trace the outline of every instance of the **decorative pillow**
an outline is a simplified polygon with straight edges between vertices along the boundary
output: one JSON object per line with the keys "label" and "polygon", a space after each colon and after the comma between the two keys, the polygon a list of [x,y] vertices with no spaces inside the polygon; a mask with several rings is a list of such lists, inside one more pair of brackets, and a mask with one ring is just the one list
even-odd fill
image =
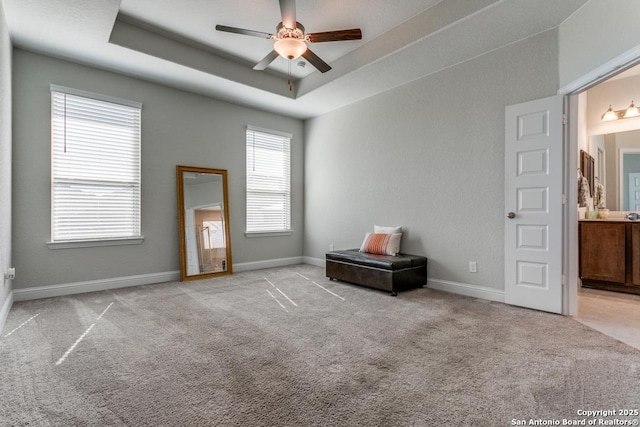
{"label": "decorative pillow", "polygon": [[400,244],[402,233],[373,233],[367,232],[359,252],[386,255],[390,255],[395,256],[399,251]]}
{"label": "decorative pillow", "polygon": [[402,233],[402,226],[384,226],[374,225],[374,233],[382,233],[386,234],[397,233]]}

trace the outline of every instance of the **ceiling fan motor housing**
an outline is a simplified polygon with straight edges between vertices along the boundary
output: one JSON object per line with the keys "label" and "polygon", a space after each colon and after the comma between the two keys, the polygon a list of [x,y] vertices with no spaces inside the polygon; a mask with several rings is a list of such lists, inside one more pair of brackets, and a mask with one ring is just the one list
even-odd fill
{"label": "ceiling fan motor housing", "polygon": [[303,40],[305,40],[305,31],[304,27],[300,22],[296,22],[296,28],[291,29],[284,26],[281,21],[277,27],[275,38],[279,40],[287,38],[293,38]]}

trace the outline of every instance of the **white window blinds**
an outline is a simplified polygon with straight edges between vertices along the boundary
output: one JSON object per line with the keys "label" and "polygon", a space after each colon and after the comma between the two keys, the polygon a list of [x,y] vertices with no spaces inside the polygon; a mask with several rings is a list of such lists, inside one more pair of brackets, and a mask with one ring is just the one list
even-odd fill
{"label": "white window blinds", "polygon": [[133,238],[140,236],[140,130],[141,104],[85,94],[69,89],[52,86],[52,140],[51,144],[52,166],[52,242]]}
{"label": "white window blinds", "polygon": [[247,205],[247,219],[246,232],[252,233],[289,231],[291,227],[290,202],[290,145],[291,135],[248,127],[246,134],[246,157]]}

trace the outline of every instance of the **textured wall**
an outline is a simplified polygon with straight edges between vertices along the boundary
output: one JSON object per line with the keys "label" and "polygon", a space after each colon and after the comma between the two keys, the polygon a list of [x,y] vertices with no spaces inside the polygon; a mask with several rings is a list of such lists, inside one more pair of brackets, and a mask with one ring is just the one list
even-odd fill
{"label": "textured wall", "polygon": [[[1,310],[11,291],[11,282],[4,279],[4,273],[12,264],[11,240],[11,207],[12,191],[11,184],[12,130],[12,117],[11,102],[12,90],[11,86],[12,66],[12,50],[2,4],[0,1],[0,284],[0,316],[1,318]],[[0,319],[0,329],[4,319]]]}
{"label": "textured wall", "polygon": [[[14,256],[18,273],[14,289],[179,270],[175,169],[177,164],[228,169],[231,234],[234,264],[298,256],[302,253],[303,201],[303,121],[239,106],[194,94],[24,51],[19,49],[14,51],[14,195]],[[142,230],[145,240],[143,245],[51,250],[45,244],[50,238],[50,96],[49,87],[51,83],[142,102]],[[292,236],[245,238],[245,131],[247,124],[292,133]]]}
{"label": "textured wall", "polygon": [[[499,289],[504,288],[504,115],[506,106],[555,94],[558,88],[557,53],[557,30],[551,30],[513,45],[497,50],[425,78],[308,121],[305,136],[305,256],[323,258],[331,243],[338,249],[359,247],[366,231],[373,229],[373,224],[405,226],[401,250],[407,253],[423,254],[429,257],[429,277]],[[478,261],[478,274],[468,273],[468,261]]]}
{"label": "textured wall", "polygon": [[[559,30],[559,83],[561,88],[576,81],[606,63],[633,50],[637,52],[637,47],[640,43],[640,27],[637,20],[640,15],[640,3],[636,0],[617,0],[613,2],[601,0],[591,0],[582,7],[560,25]],[[599,76],[593,74],[593,79]]]}

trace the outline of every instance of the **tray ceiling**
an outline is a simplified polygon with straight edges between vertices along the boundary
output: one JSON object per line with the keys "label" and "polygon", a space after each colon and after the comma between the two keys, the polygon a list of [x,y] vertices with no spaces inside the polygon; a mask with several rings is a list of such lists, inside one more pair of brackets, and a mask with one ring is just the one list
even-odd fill
{"label": "tray ceiling", "polygon": [[[313,117],[458,64],[481,54],[555,27],[587,1],[581,0],[416,0],[393,2],[378,0],[355,0],[347,2],[335,0],[297,0],[297,19],[310,33],[359,27],[363,30],[363,40],[314,44],[312,50],[334,68],[323,75],[303,60],[288,61],[278,57],[266,71],[255,71],[251,68],[272,49],[273,41],[215,31],[215,25],[219,24],[273,33],[280,20],[278,0],[246,0],[241,2],[214,0],[105,0],[88,2],[84,0],[2,0],[12,41],[17,47],[126,74],[186,90],[299,118]],[[286,84],[290,72],[294,81],[293,90]]]}

